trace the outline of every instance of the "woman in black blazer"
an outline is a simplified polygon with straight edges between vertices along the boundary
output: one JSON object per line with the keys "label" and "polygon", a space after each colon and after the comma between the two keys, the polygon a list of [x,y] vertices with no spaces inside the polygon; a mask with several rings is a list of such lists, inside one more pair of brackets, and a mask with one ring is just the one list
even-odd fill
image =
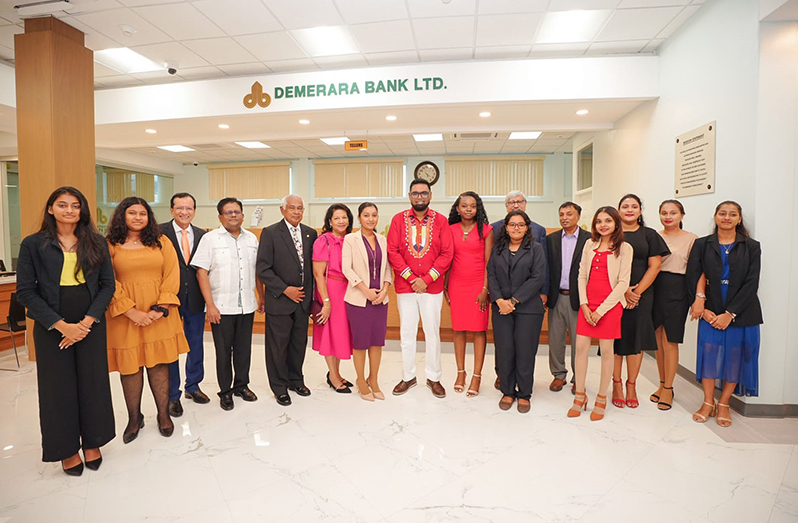
{"label": "woman in black blazer", "polygon": [[544,312],[544,308],[540,295],[546,276],[546,264],[544,252],[540,244],[532,240],[529,216],[522,211],[511,211],[506,217],[487,267],[489,288],[493,311],[493,328],[501,390],[503,395],[498,406],[503,410],[509,410],[516,399],[518,412],[525,413],[529,411],[534,377],[535,360]]}
{"label": "woman in black blazer", "polygon": [[[716,207],[714,218],[716,226],[713,234],[696,240],[690,255],[687,271],[688,292],[693,303],[693,317],[701,318],[698,333],[696,378],[702,382],[704,393],[704,404],[693,416],[694,421],[702,423],[717,413],[717,424],[726,428],[732,424],[729,408],[731,394],[750,396],[758,396],[758,359],[760,343],[760,326],[763,322],[761,307],[757,296],[761,264],[761,246],[750,235],[743,222],[741,205],[732,201],[724,201]],[[714,398],[716,380],[723,380],[720,398],[716,406]]]}
{"label": "woman in black blazer", "polygon": [[35,321],[33,332],[37,356],[37,370],[43,457],[44,462],[61,461],[63,470],[69,475],[80,476],[84,465],[78,452],[82,447],[87,467],[97,471],[102,461],[99,448],[114,438],[115,434],[106,349],[105,310],[115,291],[114,274],[106,242],[98,233],[91,219],[89,204],[83,194],[73,187],[61,187],[53,192],[47,201],[40,231],[23,239],[20,248],[17,279],[17,294],[21,303],[27,308],[27,315]]}

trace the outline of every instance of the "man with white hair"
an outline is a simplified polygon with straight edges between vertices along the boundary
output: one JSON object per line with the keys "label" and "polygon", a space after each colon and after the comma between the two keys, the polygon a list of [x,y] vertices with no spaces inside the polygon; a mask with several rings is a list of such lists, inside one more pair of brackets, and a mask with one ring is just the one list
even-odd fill
{"label": "man with white hair", "polygon": [[[527,199],[523,192],[515,190],[508,193],[505,198],[505,205],[507,214],[515,210],[526,212]],[[547,233],[546,228],[531,220],[530,227],[530,233],[533,239],[542,246],[544,253],[544,259],[548,261],[548,254],[546,237]],[[500,233],[504,228],[504,217],[492,224],[491,223],[495,237],[496,241]],[[540,297],[544,307],[547,302],[550,282],[547,278],[541,291]],[[497,390],[500,390],[500,381],[498,377],[498,368],[495,363],[495,368],[497,376],[494,386]],[[548,266],[546,272],[548,275]]]}
{"label": "man with white hair", "polygon": [[282,198],[280,208],[284,219],[262,230],[257,258],[257,274],[266,287],[265,298],[266,326],[266,365],[270,386],[278,403],[283,406],[291,405],[290,390],[301,396],[309,396],[311,392],[305,385],[302,370],[307,342],[308,321],[313,293],[312,247],[317,237],[315,230],[300,223],[303,217],[305,207],[303,199],[299,195],[291,194]]}

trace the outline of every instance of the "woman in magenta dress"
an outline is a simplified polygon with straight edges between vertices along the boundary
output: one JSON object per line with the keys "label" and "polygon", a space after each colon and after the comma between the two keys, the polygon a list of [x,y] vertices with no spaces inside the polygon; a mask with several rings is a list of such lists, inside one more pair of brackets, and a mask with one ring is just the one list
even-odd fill
{"label": "woman in magenta dress", "polygon": [[607,401],[606,393],[611,380],[614,363],[613,343],[621,336],[621,321],[625,304],[624,294],[628,288],[630,279],[633,249],[628,243],[624,242],[621,218],[617,210],[608,206],[597,209],[592,222],[592,239],[585,244],[581,261],[578,280],[581,308],[576,327],[575,396],[572,408],[568,412],[568,417],[578,417],[586,407],[588,399],[585,386],[589,350],[592,338],[598,338],[601,357],[601,377],[594,408],[590,415],[591,422],[603,419]]}
{"label": "woman in magenta dress", "polygon": [[344,298],[349,283],[342,272],[342,254],[344,237],[352,231],[353,216],[349,208],[342,204],[333,204],[327,210],[321,235],[316,240],[313,247],[313,269],[315,281],[315,300],[323,305],[314,318],[314,323],[312,348],[325,357],[328,368],[327,382],[337,393],[350,393],[352,384],[340,375],[340,360],[352,358],[352,339],[348,322]]}
{"label": "woman in magenta dress", "polygon": [[485,354],[489,310],[487,265],[494,242],[492,230],[481,199],[477,193],[469,191],[461,194],[453,204],[449,217],[454,247],[454,257],[450,269],[447,273],[444,294],[450,306],[452,328],[454,332],[454,344],[457,369],[457,376],[453,389],[458,393],[463,392],[466,379],[465,360],[467,332],[474,332],[474,373],[467,392],[468,397],[478,396],[481,383],[481,375]]}

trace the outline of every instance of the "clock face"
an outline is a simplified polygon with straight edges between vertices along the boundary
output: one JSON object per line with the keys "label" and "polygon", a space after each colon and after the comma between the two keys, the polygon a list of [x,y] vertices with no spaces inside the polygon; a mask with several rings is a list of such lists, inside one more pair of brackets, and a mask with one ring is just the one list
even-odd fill
{"label": "clock face", "polygon": [[432,185],[436,183],[439,177],[440,172],[436,164],[432,162],[426,161],[419,164],[416,168],[414,174],[416,179],[422,179],[428,182]]}

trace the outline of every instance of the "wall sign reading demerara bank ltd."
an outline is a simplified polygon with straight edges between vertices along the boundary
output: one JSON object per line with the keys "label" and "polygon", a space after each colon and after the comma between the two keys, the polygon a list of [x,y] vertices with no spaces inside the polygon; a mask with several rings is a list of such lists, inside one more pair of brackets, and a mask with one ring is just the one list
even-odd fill
{"label": "wall sign reading demerara bank ltd.", "polygon": [[252,86],[251,92],[244,97],[243,102],[246,108],[254,108],[258,106],[264,108],[269,106],[272,100],[299,98],[305,98],[343,96],[383,93],[396,93],[416,91],[434,91],[448,89],[441,77],[424,77],[422,78],[411,78],[376,80],[366,80],[362,81],[275,86],[271,95],[266,92],[260,82],[255,82]]}

